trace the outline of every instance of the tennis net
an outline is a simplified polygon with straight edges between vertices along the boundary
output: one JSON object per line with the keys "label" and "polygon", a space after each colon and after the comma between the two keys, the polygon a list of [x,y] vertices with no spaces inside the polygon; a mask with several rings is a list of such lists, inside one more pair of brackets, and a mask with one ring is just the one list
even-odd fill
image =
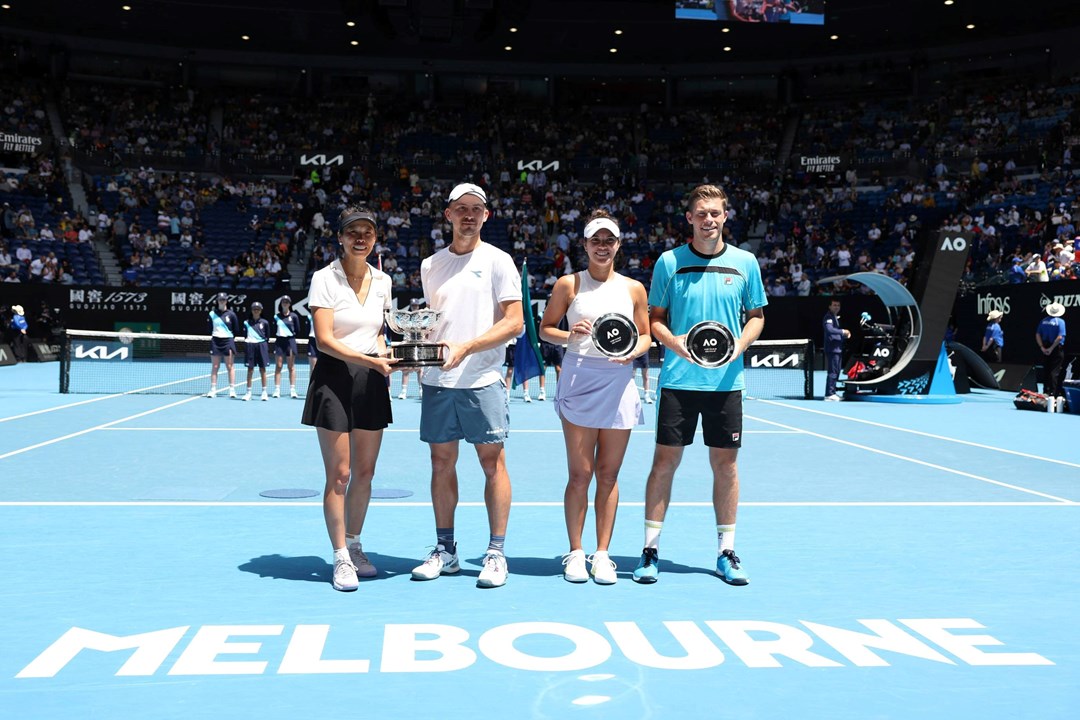
{"label": "tennis net", "polygon": [[[206,393],[210,387],[210,336],[70,330],[65,331],[60,357],[60,376],[59,389],[61,393],[142,394],[169,394],[192,395]],[[296,389],[302,394],[306,391],[310,373],[308,363],[308,339],[297,337],[298,352],[295,362],[297,376]],[[238,336],[235,340],[237,351],[234,361],[237,388],[245,383],[247,373],[245,362],[246,340]],[[218,374],[218,389],[228,390],[228,379],[223,361]],[[267,382],[273,384],[275,357],[271,340]],[[282,389],[286,394],[289,388],[287,363],[282,363]],[[260,385],[257,371],[254,382]]]}
{"label": "tennis net", "polygon": [[[811,399],[813,395],[813,343],[807,339],[760,340],[752,344],[743,356],[746,388],[746,395],[758,398]],[[655,375],[662,366],[660,346],[654,342],[649,354],[650,365]]]}
{"label": "tennis net", "polygon": [[813,343],[808,339],[787,340],[760,340],[752,344],[744,354],[745,379],[747,396],[759,398],[813,399]]}
{"label": "tennis net", "polygon": [[[59,388],[61,393],[138,394],[164,394],[195,395],[207,392],[210,386],[210,336],[96,331],[66,330],[61,351]],[[764,340],[754,343],[744,354],[747,396],[761,398],[813,398],[813,349],[810,339]],[[296,388],[301,396],[305,395],[310,375],[307,339],[297,338],[298,353],[295,363],[297,377]],[[246,383],[245,340],[239,337],[235,340],[238,352],[234,360],[237,387]],[[654,346],[650,359],[653,377],[660,371],[658,348]],[[402,372],[391,375],[392,392],[396,395],[402,386]],[[220,390],[227,389],[227,374],[222,362],[217,385]],[[272,387],[275,358],[272,345],[267,379]],[[282,366],[282,392],[288,391],[288,370]],[[513,389],[512,397],[521,397],[521,387]],[[554,382],[553,370],[549,369],[549,381]],[[415,395],[419,388],[414,385],[409,395]],[[254,383],[261,389],[257,372]]]}

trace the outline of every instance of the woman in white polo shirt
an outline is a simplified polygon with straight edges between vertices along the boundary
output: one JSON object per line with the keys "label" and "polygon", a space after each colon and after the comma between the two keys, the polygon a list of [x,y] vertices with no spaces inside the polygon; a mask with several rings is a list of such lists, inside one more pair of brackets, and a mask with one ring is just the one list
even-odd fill
{"label": "woman in white polo shirt", "polygon": [[376,214],[364,206],[346,206],[338,219],[339,258],[313,275],[308,298],[321,359],[313,369],[301,423],[316,427],[326,475],[323,511],[334,554],[333,587],[340,591],[357,590],[359,577],[373,577],[377,572],[363,552],[360,535],[370,500],[372,479],[384,429],[393,420],[387,378],[396,360],[389,358],[383,332],[384,312],[391,307],[391,278],[366,262],[377,240]]}
{"label": "woman in white polo shirt", "polygon": [[[590,485],[595,475],[596,552],[590,558],[593,578],[599,585],[616,583],[616,568],[608,553],[618,502],[618,476],[633,427],[644,423],[643,411],[634,380],[633,359],[648,352],[651,342],[647,295],[642,283],[617,273],[614,268],[621,237],[619,226],[605,210],[594,211],[584,229],[584,247],[588,257],[588,268],[578,273],[562,276],[555,285],[540,324],[540,338],[552,344],[567,345],[556,390],[555,409],[563,424],[569,476],[564,496],[564,508],[570,551],[564,558],[564,578],[570,582],[586,582],[589,577],[582,541]],[[628,356],[616,359],[605,356],[594,346],[591,335],[594,320],[613,311],[634,322],[640,336]],[[559,329],[559,323],[565,317],[570,330]]]}

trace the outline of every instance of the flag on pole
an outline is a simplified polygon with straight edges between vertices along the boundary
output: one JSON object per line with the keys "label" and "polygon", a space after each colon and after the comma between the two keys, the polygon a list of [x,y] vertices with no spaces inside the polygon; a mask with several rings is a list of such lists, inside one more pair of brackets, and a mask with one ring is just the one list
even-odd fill
{"label": "flag on pole", "polygon": [[528,283],[528,276],[527,263],[523,261],[522,272],[522,293],[524,330],[517,340],[514,349],[514,369],[512,382],[514,388],[531,378],[541,376],[545,371],[540,347],[536,320],[533,313]]}

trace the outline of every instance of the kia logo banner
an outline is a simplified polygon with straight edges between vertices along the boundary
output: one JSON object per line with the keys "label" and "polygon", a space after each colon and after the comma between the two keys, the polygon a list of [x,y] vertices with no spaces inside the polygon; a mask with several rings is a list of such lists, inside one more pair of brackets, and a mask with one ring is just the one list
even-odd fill
{"label": "kia logo banner", "polygon": [[312,151],[298,154],[295,159],[296,164],[303,168],[311,169],[334,166],[337,167],[346,167],[350,166],[347,154],[341,153],[322,153]]}

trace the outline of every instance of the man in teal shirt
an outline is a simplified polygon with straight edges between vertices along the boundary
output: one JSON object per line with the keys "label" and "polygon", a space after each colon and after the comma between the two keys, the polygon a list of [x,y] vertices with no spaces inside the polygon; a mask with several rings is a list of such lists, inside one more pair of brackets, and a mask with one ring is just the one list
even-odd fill
{"label": "man in teal shirt", "polygon": [[[745,387],[742,352],[759,337],[764,325],[764,307],[767,301],[758,263],[753,254],[724,242],[723,228],[728,216],[728,198],[718,186],[701,185],[689,193],[687,219],[693,229],[692,242],[663,253],[655,265],[649,296],[651,329],[654,337],[668,350],[659,378],[655,453],[646,488],[645,545],[633,580],[643,584],[657,581],[659,536],[670,500],[672,482],[686,446],[692,444],[700,416],[713,474],[713,501],[717,527],[718,548],[716,572],[727,584],[746,585],[749,579],[733,549],[739,490],[737,455],[742,433],[742,394]],[[730,328],[735,336],[734,358],[720,367],[705,367],[693,361],[685,343],[688,330],[701,321],[716,321]]]}

